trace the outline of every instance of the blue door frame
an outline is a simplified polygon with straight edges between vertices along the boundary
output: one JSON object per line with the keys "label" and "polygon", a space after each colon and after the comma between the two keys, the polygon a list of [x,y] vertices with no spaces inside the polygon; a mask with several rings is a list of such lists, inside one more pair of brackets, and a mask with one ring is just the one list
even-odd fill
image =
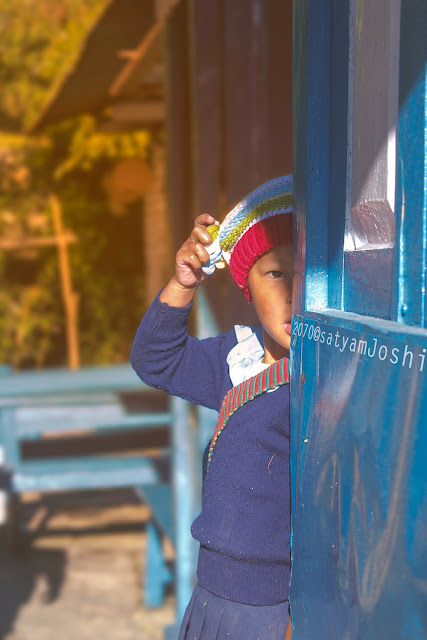
{"label": "blue door frame", "polygon": [[[293,304],[291,396],[292,556],[291,606],[294,630],[292,640],[421,639],[427,638],[427,467],[424,458],[427,447],[427,369],[426,290],[427,207],[427,102],[426,79],[427,41],[427,3],[423,0],[406,0],[401,3],[395,213],[396,225],[388,312],[380,299],[376,318],[373,286],[349,296],[353,283],[346,270],[344,243],[349,190],[348,154],[356,140],[349,135],[349,71],[352,12],[360,0],[299,0],[294,3],[293,47],[295,284]],[[371,313],[364,305],[370,296]],[[375,269],[368,273],[375,279]]]}

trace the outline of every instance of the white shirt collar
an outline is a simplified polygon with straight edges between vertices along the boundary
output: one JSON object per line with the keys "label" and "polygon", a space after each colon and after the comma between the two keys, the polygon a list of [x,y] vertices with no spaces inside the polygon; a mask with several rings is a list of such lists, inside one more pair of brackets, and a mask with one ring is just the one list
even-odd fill
{"label": "white shirt collar", "polygon": [[[236,386],[242,382],[252,377],[271,365],[261,362],[264,355],[264,349],[260,341],[262,334],[262,327],[249,327],[241,325],[235,325],[235,331],[238,342],[230,351],[227,357],[227,362],[229,366],[229,373],[233,386]],[[274,391],[277,387],[275,387],[269,391]]]}

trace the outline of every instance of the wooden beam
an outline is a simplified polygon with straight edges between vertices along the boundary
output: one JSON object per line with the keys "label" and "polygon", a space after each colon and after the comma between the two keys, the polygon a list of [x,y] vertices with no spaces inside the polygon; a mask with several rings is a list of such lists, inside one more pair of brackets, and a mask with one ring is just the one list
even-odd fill
{"label": "wooden beam", "polygon": [[122,59],[132,60],[135,59],[138,50],[134,49],[132,50],[120,50],[118,53],[118,57]]}
{"label": "wooden beam", "polygon": [[225,120],[226,124],[225,157],[226,210],[230,209],[247,193],[270,178],[292,173],[292,16],[293,4],[291,0],[262,0],[233,0],[233,2],[223,2],[224,12],[224,40]]}
{"label": "wooden beam", "polygon": [[168,116],[167,121],[167,142],[168,202],[171,219],[171,228],[175,252],[181,246],[192,226],[195,215],[193,198],[194,194],[194,182],[192,148],[192,133],[191,90],[189,73],[190,55],[190,42],[188,30],[187,17],[190,0],[186,0],[176,6],[166,26],[166,33],[167,79],[166,88]]}
{"label": "wooden beam", "polygon": [[110,87],[109,92],[111,96],[116,97],[132,91],[131,87],[136,83],[140,84],[153,66],[163,61],[165,57],[164,28],[174,8],[179,2],[179,0],[156,0],[156,12],[157,20],[153,26],[149,29],[137,48],[132,51],[127,50],[119,52],[120,55],[129,59],[128,63],[118,75]]}
{"label": "wooden beam", "polygon": [[13,238],[4,238],[0,239],[0,250],[19,250],[29,248],[37,247],[56,246],[60,243],[65,244],[69,244],[77,242],[77,238],[72,232],[65,232],[60,236],[50,236],[34,238],[29,237]]}
{"label": "wooden beam", "polygon": [[141,79],[146,71],[154,61],[161,59],[163,55],[162,47],[163,43],[162,32],[163,34],[164,21],[162,20],[155,23],[149,30],[137,48],[132,53],[132,57],[129,62],[118,75],[110,87],[109,92],[111,96],[116,97],[121,93],[126,85],[134,74],[138,71],[138,78]]}
{"label": "wooden beam", "polygon": [[86,36],[67,72],[61,78],[37,117],[30,126],[31,131],[39,131],[48,125],[85,112],[94,113],[100,112],[110,104],[109,87],[126,64],[117,54],[118,51],[137,49],[142,37],[150,30],[156,19],[155,0],[105,0],[105,5]]}
{"label": "wooden beam", "polygon": [[163,19],[168,16],[178,0],[155,0],[155,11],[157,20]]}
{"label": "wooden beam", "polygon": [[69,259],[67,247],[67,243],[63,241],[64,233],[62,215],[62,208],[59,199],[55,194],[50,194],[50,203],[55,231],[58,238],[58,247],[60,270],[61,284],[66,316],[68,357],[70,369],[78,369],[80,365],[78,337],[78,294],[73,291]]}
{"label": "wooden beam", "polygon": [[156,101],[136,102],[130,101],[128,102],[121,102],[112,106],[112,113],[111,120],[117,123],[158,123],[164,123],[166,116],[165,102],[161,101]]}

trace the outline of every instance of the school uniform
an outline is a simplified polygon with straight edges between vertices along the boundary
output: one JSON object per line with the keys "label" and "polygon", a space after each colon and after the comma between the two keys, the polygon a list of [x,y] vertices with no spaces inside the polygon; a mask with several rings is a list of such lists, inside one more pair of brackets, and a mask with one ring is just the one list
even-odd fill
{"label": "school uniform", "polygon": [[132,346],[131,363],[139,377],[147,384],[219,412],[217,430],[208,449],[202,510],[191,526],[192,536],[200,542],[197,572],[198,582],[187,608],[181,627],[179,640],[283,640],[287,627],[290,567],[289,379],[287,358],[269,366],[261,362],[263,355],[262,328],[237,326],[227,333],[201,340],[188,335],[187,322],[193,303],[183,307],[173,307],[159,301],[160,291],[142,319]]}

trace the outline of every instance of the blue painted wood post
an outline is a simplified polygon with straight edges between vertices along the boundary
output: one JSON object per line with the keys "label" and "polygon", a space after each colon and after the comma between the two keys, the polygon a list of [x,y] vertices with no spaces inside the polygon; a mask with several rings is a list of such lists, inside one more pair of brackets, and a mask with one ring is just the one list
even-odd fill
{"label": "blue painted wood post", "polygon": [[344,311],[343,248],[346,202],[352,187],[345,154],[357,151],[357,130],[353,145],[347,130],[351,124],[351,110],[346,105],[348,76],[352,74],[349,31],[362,25],[352,25],[352,8],[367,5],[360,0],[337,2],[295,2],[294,41],[295,158],[296,295],[294,301],[291,400],[291,438],[293,553],[291,596],[295,640],[316,637],[323,640],[395,638],[421,640],[427,637],[425,606],[426,562],[425,549],[421,543],[426,526],[425,491],[426,485],[425,444],[427,433],[425,428],[427,381],[424,360],[427,350],[427,332],[420,327],[425,327],[427,226],[426,113],[427,6],[424,0],[401,2],[400,111],[398,134],[398,180],[394,317],[399,323],[364,315],[362,304],[352,313]]}
{"label": "blue painted wood post", "polygon": [[175,564],[176,578],[176,625],[180,625],[187,605],[190,599],[193,587],[194,565],[193,561],[195,541],[191,536],[190,529],[194,514],[195,492],[194,459],[198,452],[198,446],[195,425],[190,423],[189,404],[180,398],[172,396],[171,400],[174,417],[171,442],[173,459],[172,464],[172,477],[173,503],[175,523],[175,547],[176,559]]}
{"label": "blue painted wood post", "polygon": [[[6,506],[7,496],[6,491],[2,490],[0,492],[0,525],[5,524],[6,518]],[[0,409],[0,467],[4,468],[5,462],[5,453],[3,441],[3,432],[2,413]],[[12,370],[11,365],[0,365],[0,379],[11,374]],[[3,473],[7,473],[7,469],[5,468]]]}
{"label": "blue painted wood post", "polygon": [[[197,337],[200,339],[217,336],[220,332],[214,316],[211,311],[207,297],[201,286],[197,291],[196,324]],[[201,455],[214,433],[218,417],[218,413],[211,409],[204,407],[198,406],[197,409],[199,428],[199,438],[200,456],[197,464],[200,474],[202,470]]]}
{"label": "blue painted wood post", "polygon": [[147,542],[146,552],[144,555],[144,560],[146,564],[145,595],[144,606],[149,608],[162,606],[164,599],[164,591],[165,585],[171,581],[171,573],[165,561],[162,546],[162,537],[156,525],[152,522],[148,522],[146,526]]}
{"label": "blue painted wood post", "polygon": [[393,294],[393,319],[406,324],[426,327],[427,305],[427,277],[426,273],[427,255],[427,61],[427,3],[422,0],[406,0],[401,7],[400,67],[399,90],[399,112],[397,158],[396,206],[395,280]]}
{"label": "blue painted wood post", "polygon": [[[217,412],[201,406],[196,407],[197,425],[192,423],[188,404],[178,398],[173,398],[173,409],[177,416],[173,432],[173,479],[174,495],[176,566],[176,625],[166,628],[165,633],[165,640],[176,640],[184,613],[196,581],[196,572],[199,543],[191,537],[191,524],[201,510],[202,464],[202,454],[215,428],[217,420]],[[210,311],[205,292],[200,288],[197,294],[197,302],[196,329],[197,337],[201,339],[217,335],[219,331],[214,318]]]}
{"label": "blue painted wood post", "polygon": [[15,432],[16,426],[14,417],[15,409],[14,407],[4,407],[0,409],[0,418],[2,438],[3,446],[4,446],[5,458],[7,464],[13,467],[18,467],[20,460],[19,442]]}

